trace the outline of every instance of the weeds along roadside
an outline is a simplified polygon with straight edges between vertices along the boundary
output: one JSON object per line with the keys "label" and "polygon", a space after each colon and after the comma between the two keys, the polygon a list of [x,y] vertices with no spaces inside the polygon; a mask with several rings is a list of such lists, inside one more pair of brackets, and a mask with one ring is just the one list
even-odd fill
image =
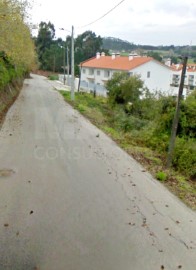
{"label": "weeds along roadside", "polygon": [[[172,169],[166,171],[165,167],[169,137],[169,124],[171,124],[173,107],[169,108],[164,108],[164,112],[161,112],[161,102],[166,103],[166,100],[158,101],[153,107],[156,114],[156,118],[152,111],[150,112],[151,116],[141,117],[142,113],[137,113],[133,114],[125,112],[123,106],[117,105],[112,108],[107,99],[102,97],[98,97],[94,98],[93,95],[85,93],[76,93],[75,100],[73,103],[70,99],[70,93],[61,91],[61,93],[66,101],[86,117],[95,125],[102,130],[114,140],[121,147],[138,161],[160,181],[188,205],[193,209],[196,209],[196,186],[195,175],[196,153],[195,149],[196,145],[196,141],[194,137],[182,135],[177,137]],[[149,110],[149,105],[150,101],[146,101],[142,109],[145,111]],[[193,123],[190,130],[194,130]],[[184,123],[186,130],[188,126]],[[181,123],[180,128],[183,129]]]}

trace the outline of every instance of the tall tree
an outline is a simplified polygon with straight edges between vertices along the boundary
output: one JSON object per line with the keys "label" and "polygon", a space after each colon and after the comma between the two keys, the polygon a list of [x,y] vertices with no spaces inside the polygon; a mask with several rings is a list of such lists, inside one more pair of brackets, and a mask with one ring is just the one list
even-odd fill
{"label": "tall tree", "polygon": [[102,47],[102,38],[99,36],[95,36],[97,35],[93,32],[91,31],[87,31],[77,37],[75,41],[75,63],[78,64],[83,61],[96,55],[96,52],[101,51]]}
{"label": "tall tree", "polygon": [[11,0],[1,0],[0,3],[0,51],[5,52],[7,56],[11,58],[14,63],[16,67],[22,66],[25,69],[31,69],[31,68],[35,61],[35,55],[34,44],[32,40],[29,28],[25,22],[25,8],[28,3],[27,1]]}
{"label": "tall tree", "polygon": [[162,61],[162,56],[157,52],[152,51],[148,51],[147,56],[151,57],[160,62]]}
{"label": "tall tree", "polygon": [[38,37],[37,37],[36,41],[36,45],[38,54],[38,58],[42,69],[43,67],[44,69],[43,61],[44,63],[44,59],[43,56],[46,50],[50,48],[50,47],[53,43],[53,42],[55,35],[55,30],[54,26],[51,22],[45,23],[47,22],[41,22],[39,25]]}

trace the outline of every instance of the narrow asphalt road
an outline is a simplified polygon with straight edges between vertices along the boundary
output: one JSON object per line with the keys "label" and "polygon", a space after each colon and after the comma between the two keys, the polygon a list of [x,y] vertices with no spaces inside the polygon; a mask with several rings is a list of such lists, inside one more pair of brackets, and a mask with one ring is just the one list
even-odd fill
{"label": "narrow asphalt road", "polygon": [[32,79],[25,80],[23,89],[18,99],[8,112],[6,120],[0,132],[0,270],[139,270],[172,270],[179,269],[196,270],[196,215],[160,184],[135,161],[118,147],[115,143],[64,102],[59,93],[55,91],[45,78],[33,74]]}

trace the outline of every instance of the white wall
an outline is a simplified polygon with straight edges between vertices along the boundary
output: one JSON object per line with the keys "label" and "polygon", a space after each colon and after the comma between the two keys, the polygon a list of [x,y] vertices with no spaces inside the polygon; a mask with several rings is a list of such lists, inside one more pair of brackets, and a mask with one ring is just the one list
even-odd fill
{"label": "white wall", "polygon": [[[171,92],[170,90],[171,74],[171,70],[168,68],[154,61],[151,61],[138,67],[130,71],[131,73],[132,71],[134,75],[135,74],[141,75],[141,79],[144,81],[144,85],[152,92],[156,91],[160,91],[165,93],[169,93]],[[149,72],[150,72],[150,76],[148,79],[147,74]]]}
{"label": "white wall", "polygon": [[[196,87],[196,71],[189,71],[187,70],[186,72],[185,79],[184,83],[183,94],[185,97],[193,91],[193,89],[191,89]],[[174,92],[175,91],[178,95],[179,87],[181,79],[182,70],[178,71],[172,71],[172,79],[173,77],[173,75],[178,75],[178,81],[177,85],[171,85],[171,88]],[[193,76],[193,78],[191,81],[190,76]],[[173,83],[173,79],[171,80],[171,84]]]}
{"label": "white wall", "polygon": [[[70,86],[71,86],[71,77],[73,76],[69,75],[70,76],[66,75],[65,76],[66,80],[65,81],[65,85]],[[75,78],[75,91],[77,91],[79,82],[79,78]],[[59,74],[59,82],[60,80],[63,84],[64,80],[64,75],[63,74]]]}
{"label": "white wall", "polygon": [[[89,70],[91,69],[87,68],[84,68],[83,66],[82,70],[81,77],[82,82],[83,80],[87,82],[95,82],[95,84],[105,85],[104,84],[104,82],[111,78],[113,74],[113,71],[109,69],[92,69],[94,70],[94,74],[89,74]],[[105,77],[105,72],[108,71],[110,72],[109,77]],[[97,71],[101,72],[100,73],[100,75],[97,74]],[[84,72],[85,69],[85,74]]]}
{"label": "white wall", "polygon": [[[170,85],[172,78],[172,73],[171,69],[160,64],[155,61],[151,61],[138,67],[130,71],[130,73],[136,74],[140,75],[142,80],[144,81],[144,85],[152,92],[159,91],[166,93],[173,94],[175,94],[176,90],[171,89]],[[81,77],[81,81],[85,81],[89,83],[90,84],[95,83],[97,86],[97,84],[104,85],[105,82],[112,77],[113,73],[117,72],[118,70],[96,69],[95,67],[93,74],[89,74],[89,68],[85,68],[83,66],[82,70]],[[109,77],[105,77],[105,71],[110,71],[110,73]],[[150,76],[148,79],[147,74],[149,72],[150,72]],[[101,71],[100,72],[100,75],[97,74],[97,70]],[[85,69],[85,74],[83,71]]]}

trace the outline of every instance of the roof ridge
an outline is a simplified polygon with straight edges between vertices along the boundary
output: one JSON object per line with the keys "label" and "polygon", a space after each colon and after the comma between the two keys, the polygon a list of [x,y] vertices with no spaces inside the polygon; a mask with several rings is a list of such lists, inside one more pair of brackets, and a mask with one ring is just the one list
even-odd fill
{"label": "roof ridge", "polygon": [[120,56],[113,58],[111,57],[113,56],[100,56],[100,58],[97,58],[96,56],[80,63],[80,66],[83,67],[95,68],[104,69],[108,69],[121,70],[128,71],[146,63],[150,61],[155,60],[151,57],[145,56],[141,56],[133,57],[133,59],[130,59],[129,56]]}

